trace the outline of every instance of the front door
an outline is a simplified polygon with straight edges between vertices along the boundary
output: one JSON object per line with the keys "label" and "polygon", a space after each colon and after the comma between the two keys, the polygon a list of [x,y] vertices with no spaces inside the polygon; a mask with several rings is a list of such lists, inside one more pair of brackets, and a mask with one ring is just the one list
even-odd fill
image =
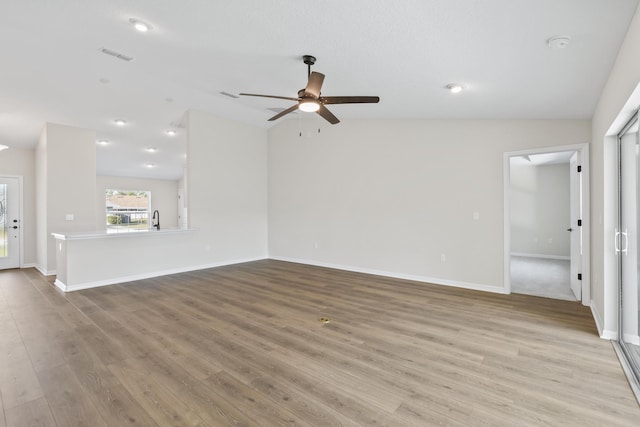
{"label": "front door", "polygon": [[18,178],[14,178],[0,177],[0,269],[18,268],[20,265],[20,204],[20,187]]}

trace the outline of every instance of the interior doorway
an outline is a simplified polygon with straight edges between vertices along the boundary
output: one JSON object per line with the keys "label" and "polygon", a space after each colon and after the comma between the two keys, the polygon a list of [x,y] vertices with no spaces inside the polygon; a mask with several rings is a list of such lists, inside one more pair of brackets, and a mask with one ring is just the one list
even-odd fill
{"label": "interior doorway", "polygon": [[506,291],[581,302],[586,305],[590,302],[588,263],[588,144],[504,153],[504,195],[505,207],[504,278]]}

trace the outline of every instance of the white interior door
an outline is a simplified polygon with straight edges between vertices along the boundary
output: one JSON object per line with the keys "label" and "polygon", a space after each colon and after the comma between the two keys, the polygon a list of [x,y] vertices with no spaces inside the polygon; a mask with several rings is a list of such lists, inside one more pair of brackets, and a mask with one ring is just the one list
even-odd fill
{"label": "white interior door", "polygon": [[18,268],[20,264],[20,187],[18,178],[12,178],[0,177],[0,269]]}
{"label": "white interior door", "polygon": [[577,152],[572,155],[570,162],[570,217],[571,223],[569,229],[570,233],[570,287],[577,300],[582,300],[582,281],[578,279],[578,274],[581,274],[582,264],[582,227],[578,225],[578,221],[582,219],[581,210],[581,179],[580,174],[577,169],[578,167],[578,154]]}

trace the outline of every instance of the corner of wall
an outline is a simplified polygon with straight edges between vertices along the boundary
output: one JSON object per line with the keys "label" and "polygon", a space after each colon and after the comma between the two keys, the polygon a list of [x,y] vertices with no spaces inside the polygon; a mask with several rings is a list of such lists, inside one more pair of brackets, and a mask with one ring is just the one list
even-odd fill
{"label": "corner of wall", "polygon": [[598,334],[602,339],[613,340],[617,339],[617,335],[616,331],[604,328],[604,323],[595,303],[591,300],[590,308],[597,328]]}

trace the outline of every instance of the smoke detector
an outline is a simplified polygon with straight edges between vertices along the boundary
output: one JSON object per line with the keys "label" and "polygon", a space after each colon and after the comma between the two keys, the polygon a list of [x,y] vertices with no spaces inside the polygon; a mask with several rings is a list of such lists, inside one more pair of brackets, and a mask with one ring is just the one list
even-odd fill
{"label": "smoke detector", "polygon": [[568,46],[571,39],[567,36],[556,36],[549,38],[547,41],[548,47],[552,49],[564,49]]}

